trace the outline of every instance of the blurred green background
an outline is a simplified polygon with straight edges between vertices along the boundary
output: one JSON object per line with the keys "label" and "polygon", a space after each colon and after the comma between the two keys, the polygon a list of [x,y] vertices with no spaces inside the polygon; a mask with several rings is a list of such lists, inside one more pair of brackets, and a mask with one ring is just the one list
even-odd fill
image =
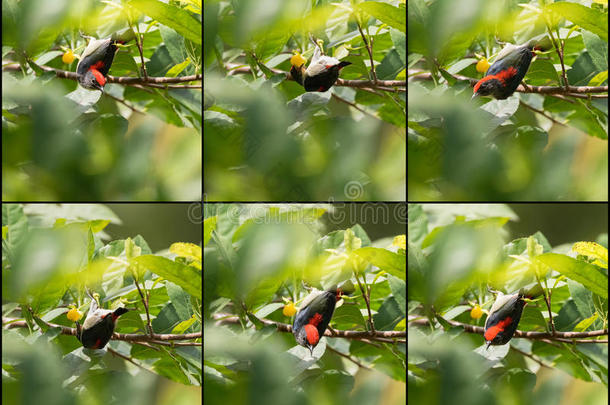
{"label": "blurred green background", "polygon": [[549,242],[553,246],[578,240],[596,240],[600,234],[607,233],[608,227],[608,203],[578,203],[562,204],[540,203],[538,204],[508,204],[518,217],[516,221],[511,221],[506,225],[514,238],[524,237],[533,234],[539,230],[543,230]]}
{"label": "blurred green background", "polygon": [[[129,204],[111,203],[105,205],[124,220],[119,224],[111,223],[105,230],[112,240],[130,237],[140,234],[146,239],[153,252],[163,249],[167,249],[173,243],[178,241],[189,242],[199,245],[202,241],[202,203],[165,203]],[[163,232],[158,231],[163,228]]]}

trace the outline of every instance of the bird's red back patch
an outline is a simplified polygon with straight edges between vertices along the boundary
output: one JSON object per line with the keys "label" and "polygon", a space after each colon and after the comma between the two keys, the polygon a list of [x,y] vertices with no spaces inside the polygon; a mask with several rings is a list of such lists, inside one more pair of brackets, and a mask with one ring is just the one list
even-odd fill
{"label": "bird's red back patch", "polygon": [[496,325],[492,326],[486,330],[484,336],[487,341],[490,341],[494,339],[498,334],[499,333],[504,331],[507,325],[508,326],[512,321],[512,317],[508,317],[496,324]]}
{"label": "bird's red back patch", "polygon": [[476,93],[481,85],[483,83],[490,80],[498,80],[504,84],[506,80],[512,77],[517,74],[517,70],[513,67],[509,67],[509,68],[498,73],[494,75],[490,75],[483,78],[477,82],[474,88],[473,92]]}
{"label": "bird's red back patch", "polygon": [[309,319],[309,320],[308,324],[317,327],[318,325],[322,320],[322,314],[318,313],[315,313],[313,317]]}

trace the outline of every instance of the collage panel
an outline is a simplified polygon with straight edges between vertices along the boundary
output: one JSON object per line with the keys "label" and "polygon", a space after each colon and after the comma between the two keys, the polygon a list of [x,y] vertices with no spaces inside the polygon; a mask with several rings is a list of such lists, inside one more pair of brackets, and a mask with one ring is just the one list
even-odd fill
{"label": "collage panel", "polygon": [[323,204],[253,203],[205,203],[204,208],[204,358],[206,367],[204,375],[204,404],[230,403],[236,405],[255,403],[309,404],[348,402],[352,404],[404,404],[406,400],[405,366],[406,354],[406,203]]}
{"label": "collage panel", "polygon": [[608,8],[606,1],[493,1],[473,3],[469,0],[408,0],[408,7],[408,129],[408,201],[445,202],[581,201],[608,202]]}
{"label": "collage panel", "polygon": [[582,403],[598,405],[607,404],[608,288],[608,203],[432,204],[409,203],[408,208],[408,401],[418,404],[439,404],[438,400],[429,394],[434,391],[439,396],[471,404],[509,403],[516,404],[538,403],[537,398],[550,403]]}
{"label": "collage panel", "polygon": [[208,1],[205,6],[204,43],[204,191],[209,202],[236,201],[250,202],[263,201],[406,201],[406,71],[407,67],[405,1],[308,1],[241,0],[237,1]]}
{"label": "collage panel", "polygon": [[48,2],[33,0],[9,0],[2,2],[2,201],[21,202],[196,201],[202,198],[202,9],[193,2],[102,0]]}
{"label": "collage panel", "polygon": [[78,204],[2,203],[2,359],[3,365],[2,404],[137,404],[143,402],[158,404],[201,404],[203,363],[202,284],[202,205],[198,203],[154,204]]}

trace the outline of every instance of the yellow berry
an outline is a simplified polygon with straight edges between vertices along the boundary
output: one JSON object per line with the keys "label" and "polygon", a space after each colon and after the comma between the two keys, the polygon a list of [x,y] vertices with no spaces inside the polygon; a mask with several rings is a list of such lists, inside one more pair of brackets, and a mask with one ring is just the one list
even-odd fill
{"label": "yellow berry", "polygon": [[71,64],[74,60],[75,57],[74,56],[73,52],[70,50],[69,50],[65,52],[62,57],[62,61],[66,64]]}
{"label": "yellow berry", "polygon": [[306,59],[300,54],[298,53],[291,57],[290,61],[293,66],[299,67],[306,63]]}
{"label": "yellow berry", "polygon": [[481,317],[483,312],[479,305],[475,305],[472,309],[470,313],[471,318],[476,319],[482,318]]}
{"label": "yellow berry", "polygon": [[69,320],[74,322],[80,320],[82,317],[82,313],[81,313],[75,308],[73,308],[69,310],[67,314],[67,317]]}
{"label": "yellow berry", "polygon": [[290,317],[294,315],[296,313],[296,309],[294,305],[294,303],[290,302],[284,306],[283,311],[283,315],[286,316]]}
{"label": "yellow berry", "polygon": [[483,73],[487,71],[489,69],[490,65],[490,64],[486,58],[483,58],[479,60],[476,65],[476,70],[481,73]]}

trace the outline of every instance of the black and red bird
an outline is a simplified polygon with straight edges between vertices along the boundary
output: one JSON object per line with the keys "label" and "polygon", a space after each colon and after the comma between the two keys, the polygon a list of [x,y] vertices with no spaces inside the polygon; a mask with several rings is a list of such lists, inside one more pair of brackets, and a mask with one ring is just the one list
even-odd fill
{"label": "black and red bird", "polygon": [[118,317],[128,312],[128,309],[120,307],[115,310],[107,310],[99,308],[96,300],[88,290],[87,292],[91,299],[89,312],[82,326],[78,321],[76,323],[78,340],[82,343],[85,348],[94,349],[103,349],[110,339],[114,331],[116,321]]}
{"label": "black and red bird", "polygon": [[497,99],[505,99],[512,95],[522,81],[528,70],[533,57],[534,41],[531,41],[524,45],[518,46],[508,44],[498,55],[495,61],[487,71],[485,76],[475,84],[472,98],[479,96],[492,96]]}
{"label": "black and red bird", "polygon": [[117,49],[117,43],[123,44],[134,37],[133,31],[124,31],[120,34],[116,34],[109,38],[96,40],[92,39],[81,55],[76,71],[79,84],[83,87],[90,90],[101,90],[102,92],[107,80],[107,76],[113,62]]}
{"label": "black and red bird", "polygon": [[524,290],[520,290],[519,292],[511,295],[500,294],[492,306],[490,313],[486,320],[484,336],[487,344],[486,348],[488,349],[490,345],[503,345],[509,342],[513,336],[518,326],[522,313],[523,309],[526,304]]}
{"label": "black and red bird", "polygon": [[296,55],[291,58],[291,62],[292,66],[290,72],[293,79],[304,87],[306,91],[325,92],[333,86],[339,77],[339,73],[342,68],[351,64],[351,62],[341,61],[335,58],[328,56],[322,54],[319,44],[315,42],[312,37],[312,41],[315,45],[314,52],[309,68],[305,69],[304,65],[306,60],[300,55]]}
{"label": "black and red bird", "polygon": [[292,331],[298,344],[302,345],[310,350],[310,354],[313,355],[313,350],[323,335],[328,326],[334,312],[336,302],[341,298],[342,293],[340,289],[334,289],[327,291],[322,291],[319,295],[315,295],[311,301],[306,300],[301,309],[297,314],[293,323]]}

